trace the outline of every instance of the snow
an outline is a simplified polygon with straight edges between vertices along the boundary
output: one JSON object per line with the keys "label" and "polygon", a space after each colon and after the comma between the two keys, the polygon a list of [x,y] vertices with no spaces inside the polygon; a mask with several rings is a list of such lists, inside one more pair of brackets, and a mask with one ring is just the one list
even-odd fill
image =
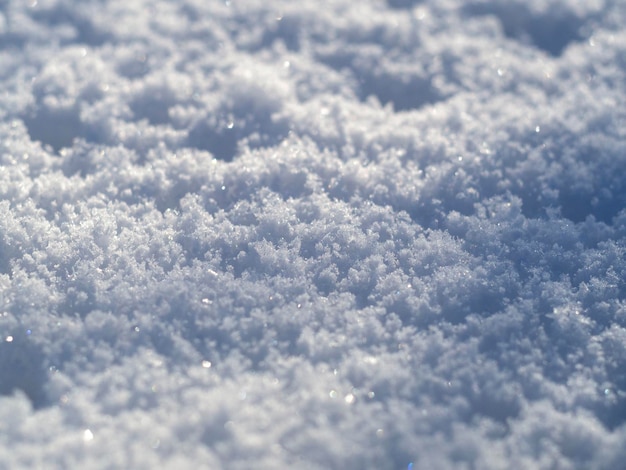
{"label": "snow", "polygon": [[221,1],[179,0],[0,0],[0,468],[413,469],[621,469],[626,455],[626,130],[626,4],[618,0],[513,0]]}

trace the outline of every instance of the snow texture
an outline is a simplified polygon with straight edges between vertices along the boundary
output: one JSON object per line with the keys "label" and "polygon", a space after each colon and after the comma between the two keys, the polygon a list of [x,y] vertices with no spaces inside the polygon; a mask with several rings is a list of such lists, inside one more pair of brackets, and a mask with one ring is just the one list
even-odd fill
{"label": "snow texture", "polygon": [[621,0],[271,0],[0,0],[0,468],[179,469],[622,469],[626,457],[626,3]]}

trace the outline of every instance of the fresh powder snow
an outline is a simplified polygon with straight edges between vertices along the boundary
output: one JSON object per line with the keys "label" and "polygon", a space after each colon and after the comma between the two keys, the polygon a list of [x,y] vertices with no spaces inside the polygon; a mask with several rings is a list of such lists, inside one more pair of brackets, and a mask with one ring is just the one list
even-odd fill
{"label": "fresh powder snow", "polygon": [[626,2],[619,0],[153,0],[0,0],[0,469],[161,469],[260,470],[623,469],[626,456]]}

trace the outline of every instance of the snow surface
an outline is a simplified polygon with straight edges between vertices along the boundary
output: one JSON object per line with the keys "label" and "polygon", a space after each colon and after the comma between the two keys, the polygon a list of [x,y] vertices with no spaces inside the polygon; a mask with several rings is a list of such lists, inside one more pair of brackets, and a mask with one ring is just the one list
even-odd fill
{"label": "snow surface", "polygon": [[229,0],[0,0],[0,468],[177,469],[622,469],[626,459],[626,3],[622,0]]}

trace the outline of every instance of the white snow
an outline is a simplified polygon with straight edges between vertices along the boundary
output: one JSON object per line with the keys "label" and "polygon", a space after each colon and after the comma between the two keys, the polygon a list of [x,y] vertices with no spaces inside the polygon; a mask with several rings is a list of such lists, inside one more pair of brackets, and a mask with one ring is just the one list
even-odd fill
{"label": "white snow", "polygon": [[271,0],[0,0],[0,468],[265,469],[621,469],[626,456],[626,83],[626,4],[618,0],[364,0]]}

